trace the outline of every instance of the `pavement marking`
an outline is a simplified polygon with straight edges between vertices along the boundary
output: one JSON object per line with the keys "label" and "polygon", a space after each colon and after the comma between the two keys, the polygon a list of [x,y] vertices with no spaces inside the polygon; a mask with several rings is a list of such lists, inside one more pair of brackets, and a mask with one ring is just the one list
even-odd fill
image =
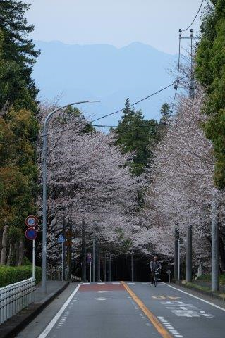
{"label": "pavement marking", "polygon": [[122,282],[121,282],[124,287],[133,299],[138,305],[143,312],[151,322],[159,333],[160,333],[163,338],[172,338],[171,334],[167,331],[157,318],[145,305],[138,297],[129,287],[126,283]]}
{"label": "pavement marking", "polygon": [[100,297],[99,298],[95,298],[96,300],[101,301],[105,301],[106,299],[107,298]]}
{"label": "pavement marking", "polygon": [[55,325],[65,310],[72,300],[75,295],[78,291],[80,286],[80,283],[75,289],[71,295],[68,298],[61,308],[48,325],[45,329],[38,337],[39,338],[46,338],[49,333]]}
{"label": "pavement marking", "polygon": [[205,311],[202,311],[198,308],[192,304],[181,302],[183,301],[161,301],[162,306],[163,305],[173,313],[178,316],[187,317],[198,317],[204,316],[210,319],[214,318],[214,316],[210,314],[205,313]]}
{"label": "pavement marking", "polygon": [[158,316],[157,317],[162,323],[174,336],[174,337],[179,338],[183,338],[183,336],[168,322],[164,317]]}
{"label": "pavement marking", "polygon": [[96,284],[100,285],[104,285],[106,283],[102,282],[99,282]]}
{"label": "pavement marking", "polygon": [[172,286],[165,283],[164,284],[171,288],[176,290],[187,295],[189,295],[189,296],[201,301],[212,306],[225,312],[225,308],[223,308],[215,304],[205,300],[199,297],[185,291],[184,291]]}
{"label": "pavement marking", "polygon": [[99,290],[101,291],[97,291],[97,293],[108,293],[110,291]]}
{"label": "pavement marking", "polygon": [[133,282],[129,282],[126,284],[131,285],[135,285],[135,283]]}
{"label": "pavement marking", "polygon": [[173,300],[177,300],[182,298],[180,297],[170,296],[162,295],[158,295],[156,296],[152,296],[153,299],[160,300],[167,300],[165,299]]}

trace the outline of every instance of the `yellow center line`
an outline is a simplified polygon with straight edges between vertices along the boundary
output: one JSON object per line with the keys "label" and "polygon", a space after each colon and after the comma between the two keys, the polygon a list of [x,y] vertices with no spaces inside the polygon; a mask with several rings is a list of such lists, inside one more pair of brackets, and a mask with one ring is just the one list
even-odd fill
{"label": "yellow center line", "polygon": [[132,298],[138,305],[142,311],[147,317],[151,322],[159,333],[160,333],[163,338],[172,338],[171,334],[166,330],[156,317],[145,305],[138,297],[129,287],[126,283],[122,282],[121,282],[124,287],[128,293],[129,293]]}

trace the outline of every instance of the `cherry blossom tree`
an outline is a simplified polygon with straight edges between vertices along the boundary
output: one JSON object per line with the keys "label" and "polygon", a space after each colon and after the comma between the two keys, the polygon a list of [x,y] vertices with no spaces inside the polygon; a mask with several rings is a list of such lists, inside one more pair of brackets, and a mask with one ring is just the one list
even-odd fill
{"label": "cherry blossom tree", "polygon": [[[123,244],[125,238],[129,237],[132,217],[137,208],[137,192],[139,185],[138,179],[132,177],[128,169],[125,165],[129,155],[122,155],[118,148],[114,145],[114,139],[112,134],[107,135],[92,129],[88,123],[77,110],[72,110],[65,113],[61,112],[50,122],[48,140],[48,215],[49,219],[48,238],[48,246],[51,262],[59,260],[59,249],[57,245],[57,239],[63,228],[63,224],[70,224],[70,229],[77,234],[81,242],[81,226],[84,221],[87,241],[94,235],[98,240],[118,247]],[[46,115],[46,109],[42,110],[42,116]]]}
{"label": "cherry blossom tree", "polygon": [[[150,173],[152,181],[147,194],[147,201],[145,210],[145,214],[149,224],[150,231],[156,234],[153,237],[153,243],[156,251],[173,256],[174,229],[179,228],[181,237],[185,238],[188,225],[193,227],[193,248],[196,261],[200,260],[209,263],[211,235],[211,206],[213,198],[214,188],[213,180],[214,162],[212,145],[206,138],[202,126],[206,122],[206,117],[201,112],[204,96],[200,89],[195,99],[191,100],[185,97],[180,98],[177,109],[177,113],[171,121],[164,138],[155,151],[155,157],[154,164]],[[220,223],[224,223],[223,202],[223,195],[221,192],[220,197]]]}

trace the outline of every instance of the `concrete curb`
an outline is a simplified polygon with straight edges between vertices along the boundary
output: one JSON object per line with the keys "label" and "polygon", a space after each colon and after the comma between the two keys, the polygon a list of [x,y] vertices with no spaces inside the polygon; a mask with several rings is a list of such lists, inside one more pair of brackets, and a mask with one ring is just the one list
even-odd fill
{"label": "concrete curb", "polygon": [[25,309],[21,311],[16,315],[11,318],[4,323],[5,324],[0,325],[0,337],[3,338],[13,338],[22,330],[46,307],[60,294],[68,287],[69,283],[70,282],[68,282],[55,292],[53,292],[47,296],[46,297],[43,301],[37,303],[33,303],[31,304]]}
{"label": "concrete curb", "polygon": [[225,297],[223,297],[218,294],[214,293],[210,291],[201,290],[190,285],[179,283],[171,283],[177,286],[180,286],[182,289],[182,287],[187,289],[192,290],[199,294],[208,296],[212,298],[217,299],[221,301],[225,302]]}

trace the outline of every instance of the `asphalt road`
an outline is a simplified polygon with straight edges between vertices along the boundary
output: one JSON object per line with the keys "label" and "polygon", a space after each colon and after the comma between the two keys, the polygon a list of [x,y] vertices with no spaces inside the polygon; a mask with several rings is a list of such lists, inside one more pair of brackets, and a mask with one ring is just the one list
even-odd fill
{"label": "asphalt road", "polygon": [[225,338],[225,309],[217,302],[193,295],[191,292],[169,285],[161,283],[155,288],[148,283],[91,283],[93,284],[70,285],[68,289],[54,301],[22,332],[16,337],[21,338],[133,338],[170,338],[174,337],[179,338]]}

